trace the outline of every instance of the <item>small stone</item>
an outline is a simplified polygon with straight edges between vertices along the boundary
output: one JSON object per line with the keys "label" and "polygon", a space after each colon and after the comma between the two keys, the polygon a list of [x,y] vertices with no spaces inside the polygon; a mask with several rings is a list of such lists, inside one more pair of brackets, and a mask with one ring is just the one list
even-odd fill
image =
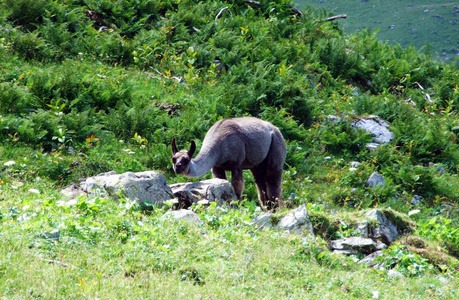
{"label": "small stone", "polygon": [[378,264],[375,261],[377,257],[382,256],[383,256],[383,252],[379,250],[379,251],[374,252],[368,255],[362,259],[357,262],[359,264],[365,263],[366,265],[370,267],[373,267]]}
{"label": "small stone", "polygon": [[43,238],[47,239],[48,240],[54,240],[59,241],[60,235],[60,230],[56,230],[49,232],[45,232],[42,234]]}
{"label": "small stone", "polygon": [[180,209],[180,210],[169,211],[162,216],[161,218],[162,220],[166,219],[171,218],[177,221],[179,221],[184,220],[186,223],[191,224],[203,225],[204,223],[199,217],[197,214],[192,211],[184,209]]}
{"label": "small stone", "polygon": [[442,276],[439,276],[438,278],[441,283],[447,284],[449,282],[448,279]]}
{"label": "small stone", "polygon": [[423,198],[422,196],[418,195],[414,195],[411,201],[411,204],[414,205],[418,205]]}
{"label": "small stone", "polygon": [[404,277],[402,273],[398,271],[391,269],[393,270],[389,270],[387,276],[388,274],[388,277],[393,279],[395,278],[399,278]]}
{"label": "small stone", "polygon": [[414,210],[413,210],[409,212],[408,211],[408,216],[411,216],[416,214],[420,212],[420,210],[418,209]]}
{"label": "small stone", "polygon": [[362,165],[360,162],[354,161],[350,163],[351,167],[353,168],[357,168]]}
{"label": "small stone", "polygon": [[377,186],[378,185],[384,186],[385,185],[385,181],[383,176],[380,175],[375,172],[373,173],[372,173],[367,181],[367,185],[373,188]]}

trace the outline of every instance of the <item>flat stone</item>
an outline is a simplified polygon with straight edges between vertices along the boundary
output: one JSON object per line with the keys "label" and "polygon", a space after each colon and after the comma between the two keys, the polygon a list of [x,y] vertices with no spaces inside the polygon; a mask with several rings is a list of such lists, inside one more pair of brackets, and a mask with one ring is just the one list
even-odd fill
{"label": "flat stone", "polygon": [[371,253],[377,250],[376,245],[376,244],[372,239],[359,237],[350,237],[346,238],[337,240],[332,240],[330,243],[330,247],[335,250],[356,250],[363,253]]}

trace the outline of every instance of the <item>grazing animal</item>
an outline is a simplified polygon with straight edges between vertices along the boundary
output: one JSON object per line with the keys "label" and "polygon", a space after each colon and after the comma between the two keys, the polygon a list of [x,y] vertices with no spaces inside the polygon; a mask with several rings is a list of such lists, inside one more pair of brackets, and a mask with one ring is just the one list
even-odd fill
{"label": "grazing animal", "polygon": [[242,118],[223,119],[214,124],[209,130],[204,138],[200,152],[194,159],[192,157],[196,149],[196,144],[192,140],[190,150],[178,151],[175,138],[172,139],[173,167],[175,172],[189,177],[198,177],[202,176],[212,169],[213,178],[227,179],[225,171],[232,171],[231,182],[237,197],[241,198],[244,187],[243,170],[249,168],[254,177],[257,186],[259,201],[268,209],[275,209],[281,197],[281,189],[283,165],[286,157],[286,145],[283,137],[278,128],[266,121],[251,117],[240,117]]}

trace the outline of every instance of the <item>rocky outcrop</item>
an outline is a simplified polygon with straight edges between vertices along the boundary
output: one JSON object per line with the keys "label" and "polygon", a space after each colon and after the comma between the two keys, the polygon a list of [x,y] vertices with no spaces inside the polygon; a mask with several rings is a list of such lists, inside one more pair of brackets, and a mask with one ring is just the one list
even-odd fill
{"label": "rocky outcrop", "polygon": [[60,191],[68,199],[73,199],[77,197],[82,196],[106,198],[111,197],[116,200],[122,197],[138,203],[142,205],[157,205],[161,206],[166,202],[173,201],[177,202],[179,207],[188,207],[200,201],[215,202],[219,205],[237,200],[233,187],[227,180],[219,179],[213,179],[195,182],[190,182],[173,184],[169,186],[164,176],[156,171],[134,172],[128,172],[121,174],[112,171],[87,178],[81,181],[80,185],[72,184]]}

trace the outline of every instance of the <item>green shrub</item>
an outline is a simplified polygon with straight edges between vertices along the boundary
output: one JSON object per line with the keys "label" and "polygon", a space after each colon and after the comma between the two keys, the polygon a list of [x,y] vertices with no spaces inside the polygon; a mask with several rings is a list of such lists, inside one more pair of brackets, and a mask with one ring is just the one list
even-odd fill
{"label": "green shrub", "polygon": [[50,0],[5,0],[4,3],[5,7],[7,7],[9,12],[8,19],[12,21],[17,25],[21,25],[27,28],[33,28],[35,24],[40,23],[41,19],[45,14],[47,9],[50,5]]}
{"label": "green shrub", "polygon": [[418,223],[418,228],[416,229],[416,233],[429,239],[440,243],[447,248],[450,254],[456,257],[459,257],[459,229],[453,221],[452,219],[447,218],[440,216],[436,216],[426,220],[420,220]]}
{"label": "green shrub", "polygon": [[359,128],[352,127],[350,122],[343,118],[336,122],[328,121],[321,125],[320,141],[325,147],[328,152],[332,154],[339,154],[351,157],[357,156],[361,151],[365,149],[365,145],[373,140],[371,134]]}

